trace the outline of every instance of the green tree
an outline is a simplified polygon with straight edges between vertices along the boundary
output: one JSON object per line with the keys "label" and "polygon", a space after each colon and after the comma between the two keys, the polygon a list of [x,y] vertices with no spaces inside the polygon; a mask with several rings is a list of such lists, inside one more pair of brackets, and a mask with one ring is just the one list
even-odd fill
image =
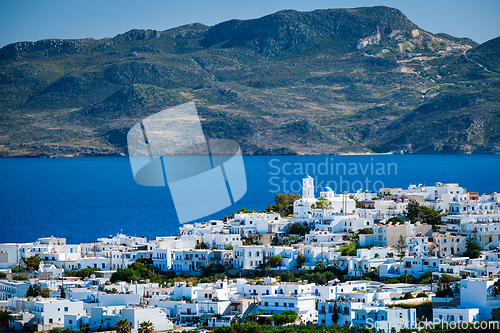
{"label": "green tree", "polygon": [[494,295],[496,296],[500,295],[500,279],[498,279],[494,282],[493,286],[494,290]]}
{"label": "green tree", "polygon": [[267,207],[265,211],[272,211],[280,213],[281,216],[285,217],[293,213],[293,204],[295,201],[300,199],[300,194],[286,193],[282,194],[277,194],[275,197],[275,204]]}
{"label": "green tree", "polygon": [[226,269],[224,265],[220,264],[214,264],[210,263],[205,266],[201,268],[201,276],[206,277],[215,276],[213,275],[224,273]]}
{"label": "green tree", "polygon": [[307,223],[302,224],[297,222],[293,222],[288,228],[288,233],[291,235],[299,235],[304,236],[306,233],[308,229],[308,227]]}
{"label": "green tree", "polygon": [[316,203],[311,204],[310,208],[313,209],[330,209],[332,206],[332,202],[329,200],[323,197],[320,197],[316,202]]}
{"label": "green tree", "polygon": [[288,323],[292,323],[295,322],[298,317],[297,313],[293,311],[284,311],[286,312],[273,314],[269,319],[271,320],[269,321],[274,321],[275,326],[281,326]]}
{"label": "green tree", "polygon": [[149,321],[145,321],[140,323],[138,332],[141,333],[154,333],[154,325]]}
{"label": "green tree", "polygon": [[51,290],[47,287],[43,288],[43,289],[41,294],[43,298],[50,298],[50,292]]}
{"label": "green tree", "polygon": [[334,324],[336,326],[340,318],[337,304],[337,300],[335,300],[334,303],[334,305],[332,317],[332,321]]}
{"label": "green tree", "polygon": [[32,256],[29,257],[24,259],[25,263],[27,266],[29,268],[33,270],[38,270],[41,262],[41,259],[37,253],[36,255]]}
{"label": "green tree", "polygon": [[105,294],[118,294],[118,290],[115,288],[111,288],[113,289],[107,289],[103,290],[107,293]]}
{"label": "green tree", "polygon": [[209,245],[204,242],[202,242],[200,243],[195,245],[195,249],[208,249],[209,247]]}
{"label": "green tree", "polygon": [[403,299],[412,299],[414,298],[411,292],[406,292],[403,297]]}
{"label": "green tree", "polygon": [[42,295],[42,290],[40,285],[39,284],[35,284],[33,287],[33,296],[36,297]]}
{"label": "green tree", "polygon": [[468,239],[466,243],[466,251],[464,252],[464,256],[468,256],[471,260],[472,259],[478,258],[481,254],[481,248],[479,244],[473,239]]}
{"label": "green tree", "polygon": [[118,321],[116,325],[116,329],[117,333],[130,333],[131,329],[131,323],[129,323],[126,319],[122,319]]}
{"label": "green tree", "polygon": [[8,323],[9,318],[10,320],[10,314],[13,312],[6,311],[4,310],[0,310],[0,323],[4,323],[2,324],[7,325]]}
{"label": "green tree", "polygon": [[26,293],[26,297],[35,297],[33,286],[30,284]]}
{"label": "green tree", "polygon": [[61,290],[60,298],[61,298],[65,299],[66,297],[66,295],[64,287],[62,285]]}
{"label": "green tree", "polygon": [[401,263],[405,255],[406,242],[403,236],[401,234],[398,241],[398,243],[396,246],[398,261]]}
{"label": "green tree", "polygon": [[137,281],[141,280],[141,275],[132,269],[128,268],[119,268],[118,270],[111,275],[110,280],[111,283],[114,283],[118,281],[123,281],[128,282]]}
{"label": "green tree", "polygon": [[233,250],[233,245],[232,244],[228,244],[224,246],[224,250]]}
{"label": "green tree", "polygon": [[432,280],[432,271],[428,270],[429,271],[423,272],[425,273],[421,275],[418,280],[420,281],[417,283],[424,284],[430,284]]}
{"label": "green tree", "polygon": [[273,255],[268,259],[268,263],[269,263],[271,267],[276,267],[281,265],[281,260],[283,259],[281,255]]}
{"label": "green tree", "polygon": [[325,270],[326,266],[323,262],[318,262],[315,266],[315,271],[320,271]]}
{"label": "green tree", "polygon": [[419,210],[418,217],[420,217],[423,223],[426,223],[432,225],[434,231],[437,231],[437,227],[441,222],[441,217],[443,216],[443,212],[442,209],[438,210],[436,210],[433,206],[432,208],[425,206],[420,205],[418,209]]}
{"label": "green tree", "polygon": [[0,272],[0,279],[6,279],[7,278],[7,274],[3,272]]}
{"label": "green tree", "polygon": [[356,246],[355,242],[352,241],[344,245],[338,250],[337,251],[341,252],[342,256],[355,256],[357,252]]}
{"label": "green tree", "polygon": [[88,278],[92,275],[95,274],[96,271],[100,271],[100,268],[88,267],[80,270],[73,270],[65,271],[65,276],[71,276],[75,277]]}
{"label": "green tree", "polygon": [[364,229],[360,229],[357,231],[358,235],[365,234],[373,234],[373,230],[368,228],[362,228]]}
{"label": "green tree", "polygon": [[412,199],[409,199],[407,206],[403,213],[406,217],[412,221],[414,221],[418,215],[419,210],[418,209],[420,205],[419,204],[416,200]]}
{"label": "green tree", "polygon": [[442,274],[439,278],[438,287],[436,292],[436,296],[439,297],[454,297],[454,293],[451,287],[452,282],[457,282],[461,280],[460,278],[456,277],[446,274]]}
{"label": "green tree", "polygon": [[388,222],[401,224],[405,224],[404,223],[405,220],[403,218],[396,216],[389,218],[388,221]]}
{"label": "green tree", "polygon": [[296,260],[296,266],[299,268],[303,266],[306,260],[305,256],[302,254],[298,254]]}
{"label": "green tree", "polygon": [[294,280],[295,279],[295,275],[289,271],[286,271],[280,275],[280,280],[283,282],[290,282]]}

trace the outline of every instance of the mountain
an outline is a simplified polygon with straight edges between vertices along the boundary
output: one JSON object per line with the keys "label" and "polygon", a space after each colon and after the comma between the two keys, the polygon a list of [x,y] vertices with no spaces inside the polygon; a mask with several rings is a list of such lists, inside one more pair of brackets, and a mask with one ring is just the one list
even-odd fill
{"label": "mountain", "polygon": [[129,129],[140,120],[165,108],[195,100],[206,137],[238,140],[245,154],[327,154],[350,153],[500,153],[500,62],[500,37],[480,45],[467,38],[457,38],[444,33],[433,34],[418,27],[397,9],[379,6],[348,9],[315,10],[311,12],[281,11],[258,19],[226,21],[211,27],[200,24],[191,24],[164,31],[134,30],[106,39],[59,40],[55,39],[10,44],[0,49],[0,156],[82,156],[126,154],[126,135]]}

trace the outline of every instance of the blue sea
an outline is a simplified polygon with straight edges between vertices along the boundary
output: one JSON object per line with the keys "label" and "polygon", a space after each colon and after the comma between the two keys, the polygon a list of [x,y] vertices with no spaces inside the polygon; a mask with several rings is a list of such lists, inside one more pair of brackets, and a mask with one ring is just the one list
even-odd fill
{"label": "blue sea", "polygon": [[[148,237],[174,235],[178,233],[179,223],[168,187],[145,187],[135,183],[128,158],[124,157],[95,157],[91,158],[23,159],[0,159],[0,243],[11,242],[31,242],[40,237],[54,236],[65,237],[69,243],[89,242],[121,232],[130,235]],[[437,182],[448,183],[457,183],[471,191],[483,193],[500,192],[500,155],[348,155],[344,156],[244,156],[247,184],[247,191],[244,197],[226,209],[207,217],[203,221],[222,218],[241,208],[260,210],[272,204],[277,193],[290,192],[300,193],[301,178],[309,175],[315,179],[317,195],[328,186],[338,193],[345,191],[352,192],[358,189],[376,191],[382,187],[398,187],[407,188],[409,184],[433,185]],[[197,193],[194,187],[193,196]]]}

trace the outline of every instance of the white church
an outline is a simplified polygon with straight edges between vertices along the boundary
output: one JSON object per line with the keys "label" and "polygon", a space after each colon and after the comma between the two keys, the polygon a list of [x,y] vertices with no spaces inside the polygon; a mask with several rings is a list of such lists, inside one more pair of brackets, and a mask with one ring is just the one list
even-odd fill
{"label": "white church", "polygon": [[309,175],[303,179],[302,191],[302,195],[301,199],[295,201],[293,205],[293,219],[310,219],[314,215],[315,211],[321,212],[321,216],[326,214],[331,215],[338,215],[342,214],[346,215],[355,213],[356,207],[356,203],[354,199],[349,198],[346,192],[337,195],[330,187],[326,187],[324,191],[320,192],[320,198],[325,198],[331,205],[331,207],[324,209],[311,209],[311,205],[316,203],[319,200],[315,198],[314,191],[314,179]]}

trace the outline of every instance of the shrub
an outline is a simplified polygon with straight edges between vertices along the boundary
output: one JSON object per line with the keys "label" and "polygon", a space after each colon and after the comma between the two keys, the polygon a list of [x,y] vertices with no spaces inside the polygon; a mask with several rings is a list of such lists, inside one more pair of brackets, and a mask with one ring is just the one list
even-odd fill
{"label": "shrub", "polygon": [[195,249],[208,249],[209,247],[209,245],[204,242],[202,242],[200,243],[195,245]]}
{"label": "shrub", "polygon": [[412,299],[414,298],[411,292],[406,292],[403,297],[403,299]]}
{"label": "shrub", "polygon": [[27,281],[30,279],[26,276],[18,275],[17,276],[13,276],[13,280],[20,281]]}
{"label": "shrub", "polygon": [[275,267],[280,266],[282,259],[283,259],[281,255],[274,255],[270,258],[268,259],[268,263],[269,263],[271,267]]}
{"label": "shrub", "polygon": [[89,277],[97,271],[101,271],[100,270],[99,268],[88,267],[78,270],[71,270],[64,272],[65,276],[81,277],[82,278]]}
{"label": "shrub", "polygon": [[419,298],[423,297],[428,298],[428,295],[425,293],[421,292],[417,294],[416,297]]}

